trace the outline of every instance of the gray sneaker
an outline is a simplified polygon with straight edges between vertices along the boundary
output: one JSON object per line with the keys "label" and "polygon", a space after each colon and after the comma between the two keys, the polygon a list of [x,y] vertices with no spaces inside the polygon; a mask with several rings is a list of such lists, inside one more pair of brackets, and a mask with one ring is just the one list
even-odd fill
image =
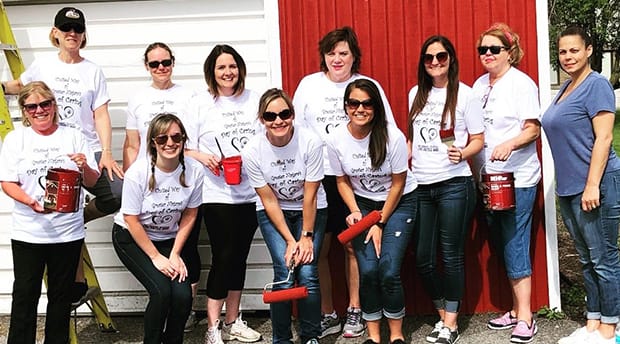
{"label": "gray sneaker", "polygon": [[190,332],[193,330],[197,323],[196,315],[195,311],[192,310],[186,321],[184,329],[185,334],[186,333]]}
{"label": "gray sneaker", "polygon": [[318,338],[320,339],[326,336],[339,333],[341,330],[341,325],[340,320],[337,315],[333,314],[327,314],[323,316],[321,322],[321,334]]}
{"label": "gray sneaker", "polygon": [[364,332],[366,327],[365,323],[362,318],[362,313],[361,309],[356,309],[349,307],[347,311],[346,321],[343,328],[343,337],[348,338],[352,338],[361,336]]}

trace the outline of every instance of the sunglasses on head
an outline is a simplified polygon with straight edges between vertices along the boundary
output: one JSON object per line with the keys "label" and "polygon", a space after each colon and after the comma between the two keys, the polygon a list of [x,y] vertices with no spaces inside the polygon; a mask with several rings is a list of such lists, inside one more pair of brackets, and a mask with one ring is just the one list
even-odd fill
{"label": "sunglasses on head", "polygon": [[477,52],[478,50],[479,55],[485,55],[489,49],[493,55],[496,55],[500,53],[502,49],[506,50],[509,48],[502,46],[497,46],[493,45],[495,46],[481,46],[477,47]]}
{"label": "sunglasses on head", "polygon": [[164,66],[164,67],[168,67],[172,65],[173,62],[172,59],[164,59],[166,60],[156,61],[151,61],[147,63],[148,66],[153,69],[158,68],[160,64]]}
{"label": "sunglasses on head", "polygon": [[293,113],[290,109],[285,109],[280,112],[281,113],[269,112],[264,112],[262,116],[263,120],[270,122],[275,121],[278,116],[281,120],[286,120],[292,117]]}
{"label": "sunglasses on head", "polygon": [[44,111],[49,111],[52,107],[54,101],[52,100],[46,100],[42,102],[41,102],[37,104],[37,103],[24,104],[23,107],[29,114],[32,114],[37,113],[36,112],[39,107]]}
{"label": "sunglasses on head", "polygon": [[180,133],[175,133],[177,134],[169,135],[164,134],[156,136],[153,139],[154,142],[160,145],[163,145],[167,143],[169,138],[175,143],[179,143],[183,141],[185,137],[184,135]]}
{"label": "sunglasses on head", "polygon": [[443,51],[445,52],[440,52],[434,55],[432,54],[424,54],[423,56],[423,60],[425,65],[430,65],[432,64],[434,59],[436,58],[438,63],[442,64],[446,62],[449,56],[448,52]]}
{"label": "sunglasses on head", "polygon": [[59,30],[66,33],[71,31],[72,30],[76,33],[81,34],[85,32],[85,27],[81,25],[73,23],[66,23],[68,24],[64,24],[58,27]]}
{"label": "sunglasses on head", "polygon": [[365,110],[369,110],[373,109],[374,104],[372,100],[373,99],[368,99],[361,101],[356,99],[350,98],[345,101],[345,105],[351,110],[357,110],[361,104]]}

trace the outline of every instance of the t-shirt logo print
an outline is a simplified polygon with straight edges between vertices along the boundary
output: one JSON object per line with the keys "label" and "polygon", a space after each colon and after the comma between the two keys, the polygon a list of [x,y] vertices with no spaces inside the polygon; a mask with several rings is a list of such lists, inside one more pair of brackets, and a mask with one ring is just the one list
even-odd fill
{"label": "t-shirt logo print", "polygon": [[294,200],[298,200],[295,196],[300,189],[298,186],[292,186],[288,187],[281,187],[278,191],[278,193],[284,197],[286,199],[296,201]]}
{"label": "t-shirt logo print", "polygon": [[239,153],[242,150],[249,140],[249,138],[245,136],[241,136],[243,137],[235,137],[231,140],[231,144]]}
{"label": "t-shirt logo print", "polygon": [[362,186],[366,191],[374,193],[382,192],[386,191],[386,187],[380,183],[381,182],[376,179],[371,179],[361,178],[360,182]]}
{"label": "t-shirt logo print", "polygon": [[420,130],[420,134],[425,143],[429,143],[435,139],[438,135],[438,132],[436,128],[432,128],[422,127]]}

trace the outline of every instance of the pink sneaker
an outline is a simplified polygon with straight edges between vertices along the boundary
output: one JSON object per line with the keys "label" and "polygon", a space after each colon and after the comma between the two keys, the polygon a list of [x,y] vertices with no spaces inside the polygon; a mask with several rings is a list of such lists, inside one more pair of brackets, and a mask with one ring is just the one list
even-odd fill
{"label": "pink sneaker", "polygon": [[535,320],[532,319],[532,325],[528,326],[526,322],[521,320],[517,322],[517,324],[513,330],[511,336],[510,342],[515,343],[528,343],[532,341],[534,336],[537,332],[537,326]]}
{"label": "pink sneaker", "polygon": [[511,328],[516,326],[517,324],[517,318],[512,316],[510,312],[511,311],[508,311],[500,317],[490,320],[487,324],[488,328],[494,330],[501,330]]}

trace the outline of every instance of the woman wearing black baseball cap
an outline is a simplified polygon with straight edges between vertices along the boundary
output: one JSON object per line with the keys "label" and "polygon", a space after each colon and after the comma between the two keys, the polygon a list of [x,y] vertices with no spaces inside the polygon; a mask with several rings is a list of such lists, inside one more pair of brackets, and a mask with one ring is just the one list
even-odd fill
{"label": "woman wearing black baseball cap", "polygon": [[[17,80],[13,80],[3,84],[7,94],[17,94],[24,85],[32,81],[43,81],[51,88],[57,100],[61,125],[79,128],[86,138],[90,148],[94,152],[100,169],[102,173],[95,186],[86,189],[97,198],[90,201],[84,210],[85,223],[100,217],[116,212],[120,207],[123,171],[113,158],[111,148],[111,125],[108,104],[110,99],[104,74],[99,66],[80,55],[80,50],[86,46],[86,29],[84,13],[79,9],[72,7],[64,7],[58,11],[54,18],[54,24],[49,33],[50,42],[58,49],[58,54],[53,58],[45,57],[36,59]],[[78,303],[88,290],[80,264],[72,299]]]}

